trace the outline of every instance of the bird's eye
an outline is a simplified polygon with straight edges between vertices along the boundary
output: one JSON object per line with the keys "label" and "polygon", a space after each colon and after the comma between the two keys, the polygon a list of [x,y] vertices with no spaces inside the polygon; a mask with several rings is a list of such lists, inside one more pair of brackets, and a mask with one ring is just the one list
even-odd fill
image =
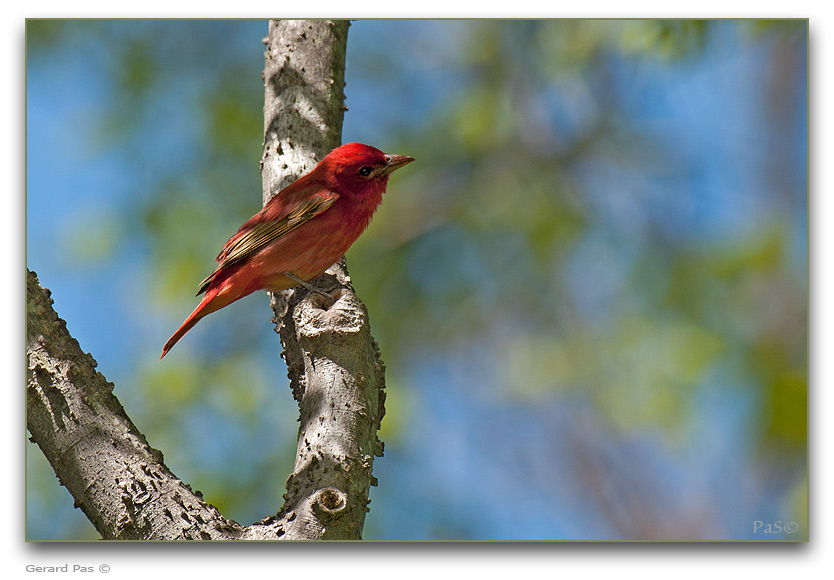
{"label": "bird's eye", "polygon": [[359,175],[365,177],[369,176],[372,170],[372,168],[368,166],[363,166],[359,171]]}

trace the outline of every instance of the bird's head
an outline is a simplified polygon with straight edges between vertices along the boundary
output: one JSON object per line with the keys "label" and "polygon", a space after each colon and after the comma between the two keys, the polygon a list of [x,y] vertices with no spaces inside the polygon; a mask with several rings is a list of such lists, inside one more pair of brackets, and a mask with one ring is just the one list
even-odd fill
{"label": "bird's head", "polygon": [[358,143],[348,143],[333,150],[323,159],[319,166],[333,182],[329,185],[340,194],[357,195],[368,193],[380,194],[384,191],[391,173],[397,169],[413,161],[414,158],[403,155],[389,155],[374,147]]}

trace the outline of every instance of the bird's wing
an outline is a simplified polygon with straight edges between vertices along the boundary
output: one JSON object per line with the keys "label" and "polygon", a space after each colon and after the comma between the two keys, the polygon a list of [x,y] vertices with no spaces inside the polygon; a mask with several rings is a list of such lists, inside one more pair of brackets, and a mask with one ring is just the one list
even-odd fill
{"label": "bird's wing", "polygon": [[263,214],[258,214],[241,227],[235,235],[227,242],[217,258],[220,263],[215,271],[202,282],[197,295],[205,292],[217,272],[254,254],[267,245],[328,209],[338,198],[337,194],[325,190],[311,197],[301,200],[287,213],[279,219],[275,220],[264,219]]}

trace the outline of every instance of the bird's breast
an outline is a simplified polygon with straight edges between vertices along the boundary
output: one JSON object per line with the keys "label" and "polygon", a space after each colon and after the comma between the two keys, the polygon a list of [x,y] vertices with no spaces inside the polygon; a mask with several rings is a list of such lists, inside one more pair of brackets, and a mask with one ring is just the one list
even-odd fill
{"label": "bird's breast", "polygon": [[366,228],[373,214],[373,208],[347,204],[340,198],[333,206],[267,246],[252,259],[252,267],[267,279],[288,272],[308,281],[317,276],[340,259]]}

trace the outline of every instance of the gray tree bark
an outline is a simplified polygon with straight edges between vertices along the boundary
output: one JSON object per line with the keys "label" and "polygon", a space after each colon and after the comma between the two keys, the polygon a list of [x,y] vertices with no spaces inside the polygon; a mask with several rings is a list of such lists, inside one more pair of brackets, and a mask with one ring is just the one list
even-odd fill
{"label": "gray tree bark", "polygon": [[[301,410],[298,451],[294,472],[287,482],[286,502],[278,519],[265,525],[281,525],[288,538],[360,539],[367,509],[369,488],[374,482],[372,474],[373,457],[382,455],[382,445],[376,435],[384,412],[384,368],[377,345],[370,333],[367,310],[355,294],[343,259],[312,284],[328,290],[329,297],[296,288],[272,296],[275,325],[281,336],[292,388]],[[340,143],[344,106],[344,74],[348,21],[276,21],[270,23],[265,66],[264,151],[262,162],[264,201],[305,172]]]}
{"label": "gray tree bark", "polygon": [[95,370],[97,363],[68,333],[65,323],[53,310],[49,291],[40,286],[36,274],[27,271],[27,425],[32,441],[38,445],[51,464],[61,482],[104,539],[236,539],[245,531],[240,525],[224,518],[196,492],[180,480],[164,465],[162,453],[150,447],[144,436],[129,419],[104,376]]}
{"label": "gray tree bark", "polygon": [[[34,273],[27,273],[27,423],[33,441],[37,443],[79,506],[105,539],[171,540],[176,539],[361,539],[372,476],[373,457],[382,455],[382,445],[376,436],[384,411],[384,367],[369,329],[367,311],[352,289],[343,259],[313,283],[328,296],[296,289],[273,295],[271,301],[294,396],[299,402],[301,418],[295,469],[288,479],[284,505],[277,514],[247,527],[225,518],[165,466],[160,452],[151,448],[127,415],[91,356],[84,353],[53,310],[48,290],[42,289]],[[269,26],[265,72],[265,130],[262,169],[265,202],[340,143],[344,103],[344,71],[348,21],[272,21]]]}

